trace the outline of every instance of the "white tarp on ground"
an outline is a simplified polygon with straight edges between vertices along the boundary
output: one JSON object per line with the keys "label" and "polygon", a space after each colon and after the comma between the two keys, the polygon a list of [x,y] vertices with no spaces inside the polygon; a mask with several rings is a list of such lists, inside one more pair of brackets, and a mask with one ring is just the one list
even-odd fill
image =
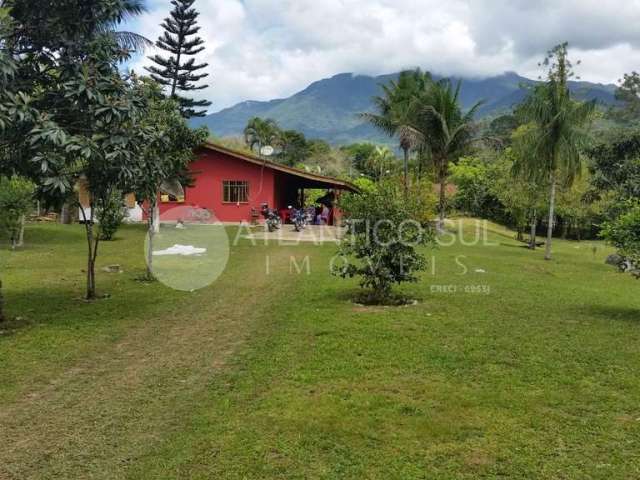
{"label": "white tarp on ground", "polygon": [[206,253],[207,249],[205,248],[199,248],[189,245],[184,245],[176,244],[164,250],[154,251],[153,254],[155,256],[176,255],[189,256],[196,255],[200,255]]}

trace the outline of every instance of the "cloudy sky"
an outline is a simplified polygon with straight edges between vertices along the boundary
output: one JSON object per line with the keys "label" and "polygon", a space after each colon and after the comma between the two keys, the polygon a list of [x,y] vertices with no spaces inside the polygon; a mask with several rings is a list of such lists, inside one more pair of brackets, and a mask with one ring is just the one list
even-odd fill
{"label": "cloudy sky", "polygon": [[[565,40],[570,42],[573,58],[582,60],[577,73],[585,80],[614,83],[626,72],[640,69],[640,0],[196,0],[195,6],[200,12],[201,37],[206,41],[206,49],[199,57],[209,63],[209,88],[199,94],[213,102],[211,112],[245,100],[265,100],[289,96],[316,80],[344,72],[382,74],[416,66],[441,74],[483,77],[512,70],[535,79],[540,73],[539,62],[550,47]],[[128,26],[155,41],[161,31],[159,24],[171,8],[169,0],[148,0],[148,12]],[[145,57],[137,57],[130,65],[139,72],[149,62]]]}

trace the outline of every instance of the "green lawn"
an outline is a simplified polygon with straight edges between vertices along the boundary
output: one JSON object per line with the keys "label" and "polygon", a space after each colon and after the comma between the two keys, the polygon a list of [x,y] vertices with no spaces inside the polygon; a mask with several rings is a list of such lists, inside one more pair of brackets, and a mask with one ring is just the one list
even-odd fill
{"label": "green lawn", "polygon": [[[98,288],[110,296],[91,304],[82,301],[84,257],[82,230],[79,226],[29,225],[25,248],[18,252],[0,251],[0,264],[10,316],[21,317],[0,329],[0,479],[224,479],[308,478],[313,479],[446,479],[463,478],[640,479],[640,283],[602,263],[609,250],[600,244],[557,241],[552,263],[518,245],[510,233],[492,225],[489,245],[462,245],[460,241],[434,250],[436,272],[426,272],[421,282],[403,288],[419,305],[399,308],[360,307],[349,302],[357,283],[333,278],[327,268],[336,246],[240,244],[232,246],[226,272],[211,286],[191,293],[136,281],[144,269],[143,228],[126,226],[113,242],[103,244],[98,265],[121,264],[124,274],[98,273]],[[291,267],[292,254],[300,264],[308,254],[310,274]]]}

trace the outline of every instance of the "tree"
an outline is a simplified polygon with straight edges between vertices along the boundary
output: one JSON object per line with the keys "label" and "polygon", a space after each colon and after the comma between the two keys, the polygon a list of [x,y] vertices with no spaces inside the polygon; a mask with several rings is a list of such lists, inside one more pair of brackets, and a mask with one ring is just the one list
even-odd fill
{"label": "tree", "polygon": [[328,176],[342,177],[348,169],[348,164],[349,160],[344,152],[339,149],[333,149],[326,141],[314,139],[308,141],[308,146],[309,154],[305,161],[296,165],[296,167],[306,171]]}
{"label": "tree", "polygon": [[[545,208],[545,197],[546,183],[532,180],[523,175],[515,174],[513,166],[516,160],[512,148],[507,148],[500,155],[490,174],[491,192],[504,207],[505,211],[511,218],[515,225],[518,240],[524,240],[524,232],[529,226],[529,249],[536,250],[536,236],[537,228],[540,217],[539,212]],[[515,137],[522,133],[522,131],[516,131]]]}
{"label": "tree", "polygon": [[408,188],[408,175],[409,155],[410,151],[420,145],[423,140],[422,132],[417,128],[416,107],[416,101],[420,95],[431,82],[431,77],[429,73],[424,73],[419,69],[401,72],[397,80],[392,80],[386,85],[382,85],[383,95],[374,97],[373,102],[377,113],[362,113],[361,117],[383,132],[398,139],[399,146],[403,153],[403,179],[405,192]]}
{"label": "tree", "polygon": [[[25,102],[23,97],[17,94],[15,82],[17,65],[7,48],[7,38],[14,34],[14,24],[9,14],[9,9],[2,4],[0,8],[0,48],[0,87],[0,175],[14,175],[17,168],[21,164],[15,160],[19,152],[17,147],[19,139],[28,131],[34,113]],[[5,310],[5,302],[2,290],[3,284],[0,277],[0,323],[6,320]]]}
{"label": "tree", "polygon": [[[629,199],[640,198],[640,133],[635,129],[614,129],[587,151],[590,158],[591,181],[595,190],[599,192],[613,192],[619,200],[615,205],[620,206],[624,205],[624,201]],[[613,212],[613,217],[617,216],[618,212]]]}
{"label": "tree", "polygon": [[496,141],[498,148],[505,148],[511,146],[512,140],[512,135],[520,125],[517,116],[510,114],[506,114],[497,117],[491,121],[488,128],[487,135],[490,138]]}
{"label": "tree", "polygon": [[626,122],[640,119],[640,74],[635,71],[628,74],[624,74],[619,86],[616,90],[615,97],[622,105],[613,111],[613,118]]}
{"label": "tree", "polygon": [[388,304],[401,303],[407,300],[392,295],[392,285],[418,281],[416,273],[426,268],[426,258],[415,249],[420,245],[428,244],[433,238],[429,225],[430,206],[422,188],[413,188],[404,194],[404,188],[400,191],[392,181],[385,181],[358,194],[347,196],[341,204],[349,226],[349,233],[347,239],[341,243],[340,252],[343,263],[334,266],[333,273],[344,278],[349,277],[360,277],[360,286],[366,290],[360,301],[375,304]]}
{"label": "tree", "polygon": [[195,130],[191,130],[182,116],[177,102],[173,99],[164,97],[158,84],[150,79],[143,79],[135,85],[141,96],[148,100],[148,112],[140,124],[153,132],[151,140],[144,148],[135,165],[133,187],[138,203],[145,212],[147,217],[148,242],[147,255],[147,280],[153,279],[153,242],[156,231],[158,194],[162,187],[173,184],[181,188],[179,180],[184,177],[189,163],[195,159],[194,150],[205,142],[208,135],[206,127]]}
{"label": "tree", "polygon": [[298,163],[303,161],[310,155],[310,145],[304,134],[295,130],[286,130],[276,132],[274,143],[278,150],[276,156],[277,159],[282,163],[289,166],[293,166]]}
{"label": "tree", "polygon": [[366,170],[363,172],[375,181],[379,181],[392,172],[397,159],[391,150],[387,147],[376,147],[365,163]]}
{"label": "tree", "polygon": [[25,222],[25,216],[33,209],[34,201],[35,186],[28,180],[15,176],[10,178],[0,177],[0,229],[8,233],[12,249],[22,246]]}
{"label": "tree", "polygon": [[590,233],[593,223],[602,219],[602,214],[610,202],[610,197],[602,192],[595,196],[592,188],[590,174],[586,166],[582,172],[571,185],[559,188],[557,206],[557,213],[562,225],[562,238],[566,238],[570,235],[577,240],[581,240],[584,232]]}
{"label": "tree", "polygon": [[3,150],[12,154],[2,156],[0,170],[12,169],[18,173],[28,165],[28,174],[39,187],[39,195],[51,203],[68,197],[79,180],[84,181],[89,192],[91,211],[89,217],[81,208],[87,240],[87,299],[96,298],[95,266],[100,238],[94,232],[94,212],[105,206],[115,190],[127,191],[133,176],[132,167],[142,148],[149,140],[148,132],[137,124],[145,109],[144,100],[135,94],[128,77],[120,75],[117,64],[129,57],[131,51],[122,46],[114,29],[126,16],[140,12],[139,2],[132,0],[89,0],[79,3],[73,0],[60,0],[54,9],[46,8],[50,5],[43,0],[12,0],[10,15],[15,28],[5,41],[17,69],[9,97],[17,99],[20,110],[9,108],[5,112],[19,120],[22,136],[9,133],[3,134]]}
{"label": "tree", "polygon": [[492,182],[495,180],[492,174],[495,169],[495,159],[486,159],[481,156],[467,156],[460,159],[458,163],[452,166],[450,180],[456,187],[456,192],[453,201],[455,208],[469,215],[476,217],[504,220],[504,218],[500,218],[500,212],[504,207],[494,195]]}
{"label": "tree", "polygon": [[102,241],[111,241],[121,224],[126,217],[126,208],[124,202],[123,194],[120,190],[114,189],[104,205],[99,205],[96,214],[96,218],[98,222],[99,238]]}
{"label": "tree", "polygon": [[587,136],[583,128],[589,123],[595,108],[595,102],[581,103],[572,100],[567,81],[573,76],[572,65],[568,58],[567,46],[565,42],[549,51],[543,63],[549,67],[548,80],[543,84],[536,86],[518,110],[524,123],[528,123],[531,128],[515,142],[519,161],[515,163],[516,174],[526,174],[531,180],[549,181],[549,208],[545,260],[551,260],[551,246],[554,223],[554,212],[557,188],[560,181],[569,186],[582,169],[581,149],[586,143]]}
{"label": "tree", "polygon": [[450,164],[456,162],[460,156],[467,152],[474,139],[474,127],[473,118],[477,110],[481,106],[482,102],[475,103],[466,113],[462,112],[459,100],[461,81],[454,87],[449,80],[445,79],[431,84],[419,97],[419,110],[418,129],[421,133],[422,146],[429,150],[435,173],[436,178],[440,186],[439,197],[439,206],[438,229],[444,228],[444,221],[446,214],[446,187]]}
{"label": "tree", "polygon": [[640,280],[640,203],[637,202],[627,201],[624,208],[625,212],[612,222],[605,224],[602,230],[602,236],[609,242],[616,247],[623,260],[620,264],[621,269],[628,271]]}
{"label": "tree", "polygon": [[157,47],[171,54],[168,59],[157,54],[149,58],[158,66],[145,67],[155,81],[169,88],[170,96],[179,102],[182,113],[185,118],[200,117],[206,115],[206,110],[195,110],[196,107],[206,107],[212,104],[206,100],[196,100],[178,94],[178,92],[190,92],[207,88],[209,86],[203,84],[197,85],[196,82],[208,76],[208,73],[196,73],[209,65],[206,63],[196,64],[193,57],[204,50],[204,41],[196,35],[201,28],[196,24],[199,12],[192,7],[196,0],[172,0],[171,3],[174,7],[170,14],[162,24],[164,31],[162,35],[156,42]]}
{"label": "tree", "polygon": [[356,143],[343,146],[340,149],[349,157],[351,166],[355,168],[358,172],[365,173],[366,169],[366,165],[370,156],[375,152],[376,145],[369,143]]}
{"label": "tree", "polygon": [[263,146],[271,146],[279,140],[280,130],[276,122],[271,119],[263,119],[259,117],[253,117],[248,122],[243,133],[246,145],[253,151],[260,154]]}

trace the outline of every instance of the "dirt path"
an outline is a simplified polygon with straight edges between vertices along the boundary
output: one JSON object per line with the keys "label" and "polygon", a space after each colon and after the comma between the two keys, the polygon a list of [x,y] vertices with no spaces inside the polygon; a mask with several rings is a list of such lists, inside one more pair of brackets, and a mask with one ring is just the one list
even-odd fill
{"label": "dirt path", "polygon": [[[110,344],[50,381],[49,385],[37,391],[28,392],[17,401],[1,408],[0,417],[0,479],[96,478],[115,479],[125,478],[130,465],[181,426],[198,403],[201,394],[216,377],[228,358],[240,347],[262,316],[268,314],[267,302],[278,296],[274,289],[286,288],[286,282],[277,279],[285,273],[274,270],[265,275],[260,249],[253,249],[212,287],[194,295],[195,301],[169,311],[162,317],[141,319],[140,325],[115,344]],[[286,249],[278,249],[270,255],[286,255]]]}

